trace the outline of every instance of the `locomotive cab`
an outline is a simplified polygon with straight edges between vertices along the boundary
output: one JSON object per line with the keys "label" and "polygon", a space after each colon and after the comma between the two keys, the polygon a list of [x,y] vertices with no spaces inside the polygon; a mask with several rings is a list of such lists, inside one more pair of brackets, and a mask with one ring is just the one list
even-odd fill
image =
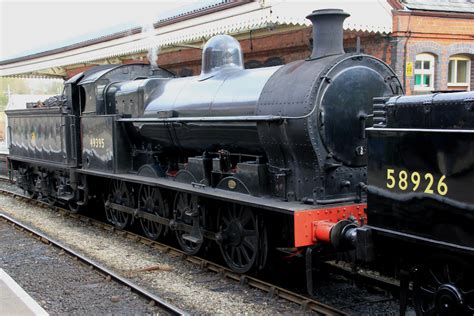
{"label": "locomotive cab", "polygon": [[[134,81],[140,79],[145,79],[152,75],[156,77],[173,77],[173,74],[161,68],[156,69],[152,72],[151,66],[147,64],[127,64],[123,65],[110,65],[101,67],[98,69],[94,68],[94,72],[85,74],[79,83],[80,87],[83,92],[81,96],[81,105],[83,109],[82,115],[92,115],[117,114],[117,108],[124,107],[126,102],[132,112],[137,102],[137,96],[132,96],[127,100],[121,100],[123,104],[119,104],[114,98],[107,99],[107,96],[113,96],[117,90],[120,83]],[[114,93],[107,93],[111,88]]]}
{"label": "locomotive cab", "polygon": [[137,136],[130,124],[118,122],[120,118],[140,115],[143,111],[144,107],[145,96],[156,90],[157,82],[163,78],[175,77],[172,73],[160,68],[153,70],[149,64],[126,64],[122,65],[104,66],[85,74],[79,83],[81,91],[80,100],[82,111],[81,121],[82,139],[82,167],[89,170],[106,170],[115,173],[131,169],[131,153]]}

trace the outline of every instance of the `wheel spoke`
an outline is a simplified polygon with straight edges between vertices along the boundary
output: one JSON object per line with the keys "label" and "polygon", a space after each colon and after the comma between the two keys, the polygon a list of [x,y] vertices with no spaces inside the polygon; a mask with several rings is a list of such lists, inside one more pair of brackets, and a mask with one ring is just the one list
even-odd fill
{"label": "wheel spoke", "polygon": [[222,218],[223,222],[225,223],[225,227],[228,227],[230,223],[230,221],[227,217],[227,216],[224,215]]}
{"label": "wheel spoke", "polygon": [[445,266],[444,264],[443,271],[444,281],[445,279],[448,283],[452,283],[452,281],[450,275],[449,266],[447,263]]}
{"label": "wheel spoke", "polygon": [[[241,224],[242,222],[242,213],[244,212],[244,208],[243,207],[239,207],[238,209],[237,216],[236,218],[240,220]],[[242,225],[243,227],[243,224]]]}
{"label": "wheel spoke", "polygon": [[435,294],[435,290],[431,290],[425,287],[421,286],[420,285],[420,290],[422,295],[426,297],[432,298],[434,299]]}
{"label": "wheel spoke", "polygon": [[238,262],[240,265],[241,266],[243,265],[242,256],[241,248],[236,248],[237,255],[238,261]]}
{"label": "wheel spoke", "polygon": [[474,299],[474,289],[471,289],[471,290],[463,292],[463,293],[466,297],[469,296],[473,296]]}
{"label": "wheel spoke", "polygon": [[231,257],[234,262],[235,262],[235,255],[236,251],[235,247],[230,247],[231,251]]}
{"label": "wheel spoke", "polygon": [[249,230],[243,229],[241,233],[244,238],[247,237],[251,237],[256,236],[256,230]]}
{"label": "wheel spoke", "polygon": [[240,248],[243,255],[246,261],[246,263],[250,262],[251,260],[251,258],[247,251],[247,249],[242,245]]}
{"label": "wheel spoke", "polygon": [[245,238],[242,244],[243,245],[245,246],[254,252],[255,250],[255,244],[253,244],[250,242],[249,242],[247,238]]}
{"label": "wheel spoke", "polygon": [[436,315],[436,310],[435,306],[431,306],[433,307],[428,308],[430,309],[424,310],[424,314],[422,315],[427,316]]}
{"label": "wheel spoke", "polygon": [[438,286],[442,284],[438,278],[435,274],[431,268],[429,271],[432,276],[434,281],[436,282]]}
{"label": "wheel spoke", "polygon": [[249,211],[245,211],[243,215],[243,217],[241,217],[241,223],[243,227],[247,227],[246,226],[250,221],[252,219],[251,212]]}
{"label": "wheel spoke", "polygon": [[146,196],[148,200],[152,195],[151,194],[151,187],[147,186],[146,187]]}
{"label": "wheel spoke", "polygon": [[466,303],[467,307],[470,311],[474,311],[474,289],[464,292],[463,293]]}
{"label": "wheel spoke", "polygon": [[180,194],[178,198],[177,209],[180,211],[184,210],[185,206],[186,208],[186,203],[184,199],[185,199],[183,195],[184,194]]}

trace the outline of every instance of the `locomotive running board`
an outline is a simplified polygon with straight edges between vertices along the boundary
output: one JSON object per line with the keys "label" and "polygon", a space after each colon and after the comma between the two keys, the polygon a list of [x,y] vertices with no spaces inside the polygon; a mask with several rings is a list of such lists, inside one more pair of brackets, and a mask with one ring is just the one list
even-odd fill
{"label": "locomotive running board", "polygon": [[159,124],[172,123],[184,123],[207,122],[257,122],[282,121],[285,119],[281,116],[268,115],[264,116],[226,116],[204,117],[186,117],[164,118],[123,118],[116,120],[119,122],[146,123],[155,123]]}
{"label": "locomotive running board", "polygon": [[245,205],[292,215],[296,212],[306,210],[325,209],[328,205],[310,205],[299,202],[288,202],[282,203],[281,200],[262,197],[258,197],[240,193],[214,188],[207,186],[194,186],[191,184],[176,182],[166,178],[155,178],[139,176],[134,174],[120,173],[122,174],[111,174],[93,170],[81,169],[77,169],[78,173],[105,178],[114,179],[164,188],[216,199],[229,202],[233,202]]}

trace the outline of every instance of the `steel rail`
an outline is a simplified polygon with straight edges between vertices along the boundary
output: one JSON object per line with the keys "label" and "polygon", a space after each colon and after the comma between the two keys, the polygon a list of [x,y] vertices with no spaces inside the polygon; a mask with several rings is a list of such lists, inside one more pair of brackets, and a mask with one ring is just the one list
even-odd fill
{"label": "steel rail", "polygon": [[129,288],[134,292],[159,307],[165,312],[171,315],[189,315],[186,312],[164,300],[164,299],[140,287],[140,286],[129,280],[120,276],[102,265],[84,256],[61,243],[42,233],[37,230],[22,223],[5,214],[0,213],[0,218],[18,228],[36,236],[41,241],[62,250],[74,258],[76,258],[87,265],[93,268],[106,277],[111,279]]}
{"label": "steel rail", "polygon": [[64,216],[70,217],[80,221],[110,232],[113,232],[120,236],[140,243],[157,250],[170,254],[171,256],[180,257],[187,261],[198,265],[202,268],[218,274],[222,277],[239,282],[241,284],[267,292],[269,297],[273,298],[277,297],[296,304],[300,306],[302,312],[314,312],[320,315],[349,315],[348,313],[305,296],[250,276],[236,273],[228,268],[205,259],[187,254],[181,250],[159,242],[125,230],[118,230],[113,226],[80,214],[70,212],[70,211],[57,206],[52,207],[46,203],[28,197],[17,193],[0,188],[0,194],[8,195],[23,199],[31,204],[54,210],[61,213]]}

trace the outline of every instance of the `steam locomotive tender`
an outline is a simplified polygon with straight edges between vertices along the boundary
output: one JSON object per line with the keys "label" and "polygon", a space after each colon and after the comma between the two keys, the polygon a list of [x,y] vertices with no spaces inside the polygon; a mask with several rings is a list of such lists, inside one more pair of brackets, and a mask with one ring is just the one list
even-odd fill
{"label": "steam locomotive tender", "polygon": [[19,185],[28,193],[69,205],[76,212],[92,201],[103,199],[107,219],[120,229],[138,220],[146,236],[154,239],[172,232],[185,252],[196,254],[207,239],[218,243],[227,265],[239,273],[264,267],[269,249],[278,248],[294,252],[319,246],[321,251],[342,247],[347,229],[365,223],[366,196],[363,189],[367,174],[367,142],[365,128],[371,119],[373,97],[393,96],[402,93],[401,85],[393,71],[382,61],[364,54],[344,54],[342,21],[349,15],[340,10],[316,10],[307,17],[313,22],[313,51],[309,58],[274,67],[244,70],[240,44],[230,36],[220,35],[211,38],[203,48],[202,71],[200,76],[177,78],[163,68],[151,69],[149,65],[138,64],[98,67],[77,75],[65,83],[65,103],[55,107],[7,112],[10,121],[10,161]]}
{"label": "steam locomotive tender", "polygon": [[402,303],[406,302],[409,280],[413,281],[413,302],[418,315],[472,315],[474,311],[474,234],[472,229],[474,220],[474,92],[464,92],[413,96],[403,96],[374,99],[374,126],[367,129],[369,158],[368,169],[368,225],[357,229],[357,250],[359,259],[366,261],[376,260],[383,263],[397,263],[401,271]]}

